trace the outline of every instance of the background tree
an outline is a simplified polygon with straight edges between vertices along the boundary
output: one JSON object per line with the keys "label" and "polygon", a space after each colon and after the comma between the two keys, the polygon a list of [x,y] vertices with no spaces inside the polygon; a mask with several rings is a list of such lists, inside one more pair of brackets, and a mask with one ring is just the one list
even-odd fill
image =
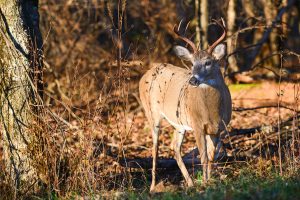
{"label": "background tree", "polygon": [[200,49],[207,48],[207,37],[209,18],[209,10],[208,1],[206,0],[195,0],[195,18],[197,23],[196,24],[196,43],[200,43],[199,44]]}
{"label": "background tree", "polygon": [[32,132],[33,124],[36,114],[39,114],[41,102],[42,84],[42,39],[39,28],[38,0],[0,0],[0,73],[1,77],[0,92],[0,113],[2,141],[4,152],[5,173],[8,180],[15,188],[15,196],[19,192],[33,186],[38,181],[37,173],[32,162],[32,158],[31,151],[35,144],[37,135]]}
{"label": "background tree", "polygon": [[[233,37],[233,35],[235,28],[236,12],[235,7],[236,9],[236,0],[229,0],[227,12],[227,33],[229,37],[228,36],[227,43],[227,53],[229,54],[233,53],[234,50],[236,45],[235,46],[236,37]],[[229,70],[232,71],[237,71],[238,69],[237,62],[235,58],[235,55],[231,55],[233,56],[229,56],[228,60],[229,66]]]}

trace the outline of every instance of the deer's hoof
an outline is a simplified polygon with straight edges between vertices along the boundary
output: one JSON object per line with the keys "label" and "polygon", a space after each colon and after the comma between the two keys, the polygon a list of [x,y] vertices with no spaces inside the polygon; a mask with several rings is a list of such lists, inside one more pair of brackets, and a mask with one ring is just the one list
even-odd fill
{"label": "deer's hoof", "polygon": [[192,180],[191,180],[187,182],[187,186],[190,187],[194,187],[194,182],[193,184]]}
{"label": "deer's hoof", "polygon": [[151,184],[150,191],[150,193],[153,193],[151,194],[155,193],[155,184]]}

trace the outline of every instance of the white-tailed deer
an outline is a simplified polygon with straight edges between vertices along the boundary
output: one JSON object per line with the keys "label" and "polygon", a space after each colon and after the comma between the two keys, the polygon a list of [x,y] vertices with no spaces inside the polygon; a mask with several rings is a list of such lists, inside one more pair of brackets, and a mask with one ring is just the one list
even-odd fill
{"label": "white-tailed deer", "polygon": [[150,191],[154,191],[156,178],[156,167],[158,151],[158,138],[160,122],[164,117],[176,130],[174,134],[171,147],[175,152],[175,158],[188,186],[193,186],[193,182],[188,173],[181,156],[181,147],[184,137],[185,131],[193,130],[199,153],[200,160],[203,167],[203,181],[209,180],[216,147],[220,133],[230,121],[232,108],[230,92],[223,79],[218,62],[225,54],[225,45],[220,43],[225,39],[226,33],[224,26],[218,23],[222,27],[224,32],[221,37],[206,50],[198,50],[195,44],[186,37],[180,36],[178,28],[174,27],[174,31],[180,39],[184,40],[193,50],[192,54],[185,47],[175,46],[174,51],[181,59],[190,61],[193,65],[191,70],[184,69],[170,64],[155,63],[151,69],[147,71],[140,81],[139,86],[140,98],[147,117],[152,128],[153,146],[152,155],[153,153],[152,182]]}

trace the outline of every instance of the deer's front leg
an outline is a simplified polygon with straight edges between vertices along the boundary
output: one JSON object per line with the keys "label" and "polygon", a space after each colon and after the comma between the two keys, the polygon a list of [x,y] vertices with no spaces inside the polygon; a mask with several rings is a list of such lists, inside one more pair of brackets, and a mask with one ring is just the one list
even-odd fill
{"label": "deer's front leg", "polygon": [[209,162],[207,148],[207,144],[204,130],[198,129],[197,128],[194,132],[195,138],[199,152],[199,156],[203,170],[203,182],[205,182],[209,179],[210,175],[211,167],[209,167],[210,163]]}
{"label": "deer's front leg", "polygon": [[210,179],[211,175],[211,171],[212,169],[215,156],[217,143],[218,139],[218,137],[214,135],[205,135],[207,157],[208,161],[207,168],[207,178]]}

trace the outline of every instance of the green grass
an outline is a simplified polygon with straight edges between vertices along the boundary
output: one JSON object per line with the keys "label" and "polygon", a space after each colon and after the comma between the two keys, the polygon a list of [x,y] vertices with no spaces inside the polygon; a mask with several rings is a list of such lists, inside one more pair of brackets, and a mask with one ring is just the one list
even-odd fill
{"label": "green grass", "polygon": [[248,89],[256,87],[258,87],[262,84],[256,83],[252,83],[250,84],[235,84],[229,85],[229,88],[231,92],[237,92]]}
{"label": "green grass", "polygon": [[300,182],[300,177],[296,177],[282,178],[275,174],[267,176],[259,176],[253,173],[243,172],[238,177],[231,179],[226,180],[219,183],[214,183],[214,185],[208,187],[203,194],[203,199],[256,199],[299,199],[300,197],[300,188],[299,190]]}
{"label": "green grass", "polygon": [[[183,199],[200,200],[222,200],[224,199],[229,200],[233,199],[244,200],[267,200],[271,199],[280,200],[289,199],[293,200],[300,199],[300,170],[296,171],[286,171],[286,173],[294,173],[286,176],[279,176],[274,166],[271,167],[258,169],[250,163],[246,165],[242,164],[238,164],[233,168],[229,168],[222,173],[226,172],[227,176],[221,180],[218,177],[214,178],[207,184],[205,186],[201,185],[202,174],[200,171],[196,173],[196,187],[189,189],[178,187],[177,184],[173,187],[163,189],[161,193],[153,194],[149,194],[149,190],[150,182],[139,189],[136,189],[131,187],[123,190],[95,192],[95,194],[83,195],[89,199],[117,199],[140,200],[179,200]],[[62,199],[81,199],[81,195],[74,192],[67,196],[69,197]],[[48,199],[60,199],[53,192]]]}
{"label": "green grass", "polygon": [[232,199],[251,199],[255,200],[264,199],[300,199],[300,175],[293,176],[289,177],[280,177],[275,173],[271,173],[267,175],[259,175],[254,171],[245,170],[241,169],[240,174],[233,178],[227,178],[224,180],[213,180],[205,187],[199,185],[195,188],[187,190],[182,189],[178,191],[172,192],[166,192],[153,195],[149,195],[148,191],[138,192],[130,192],[126,195],[127,199],[135,200],[136,199],[156,199],[169,200],[192,199],[207,199],[211,200]]}
{"label": "green grass", "polygon": [[[240,174],[232,178],[227,178],[223,180],[219,180],[213,179],[206,187],[199,185],[194,188],[190,189],[181,188],[171,192],[164,192],[153,195],[149,194],[149,188],[144,188],[143,191],[136,190],[132,191],[128,191],[110,192],[106,195],[102,193],[94,196],[90,196],[90,199],[117,199],[140,200],[180,200],[184,199],[199,200],[222,200],[224,199],[229,200],[233,199],[244,200],[278,200],[290,199],[292,200],[300,199],[300,175],[285,177],[281,177],[274,173],[263,176],[254,171],[253,172],[241,169]],[[76,193],[74,193],[69,199],[78,199]],[[51,199],[60,199],[54,194],[52,194]]]}

